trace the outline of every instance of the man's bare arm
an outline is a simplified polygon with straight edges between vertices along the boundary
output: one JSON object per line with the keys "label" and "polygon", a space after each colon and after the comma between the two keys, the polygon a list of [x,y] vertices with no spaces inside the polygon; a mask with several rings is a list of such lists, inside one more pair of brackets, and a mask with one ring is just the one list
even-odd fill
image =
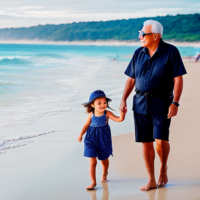
{"label": "man's bare arm", "polygon": [[122,97],[121,103],[120,106],[121,111],[123,112],[127,111],[127,108],[126,101],[128,97],[132,91],[135,85],[135,79],[129,77],[126,82],[124,90]]}
{"label": "man's bare arm", "polygon": [[174,80],[174,97],[173,101],[175,102],[179,102],[182,92],[183,88],[183,80],[182,76],[177,76],[179,77],[175,77]]}
{"label": "man's bare arm", "polygon": [[[175,77],[174,80],[174,97],[173,101],[175,102],[179,102],[182,92],[183,88],[183,80],[182,76],[177,76],[179,77]],[[176,106],[177,105],[171,104],[170,108],[169,106],[168,118],[170,118],[176,115],[177,115],[178,109],[178,107]]]}

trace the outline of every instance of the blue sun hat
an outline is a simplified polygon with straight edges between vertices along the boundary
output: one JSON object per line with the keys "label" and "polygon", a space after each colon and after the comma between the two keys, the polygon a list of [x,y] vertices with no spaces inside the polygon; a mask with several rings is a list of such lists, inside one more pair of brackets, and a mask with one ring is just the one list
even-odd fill
{"label": "blue sun hat", "polygon": [[107,101],[113,101],[109,98],[107,98],[104,92],[100,90],[95,90],[97,91],[92,92],[89,98],[89,102],[83,103],[83,105],[88,105],[89,104],[94,100],[98,98],[105,97]]}

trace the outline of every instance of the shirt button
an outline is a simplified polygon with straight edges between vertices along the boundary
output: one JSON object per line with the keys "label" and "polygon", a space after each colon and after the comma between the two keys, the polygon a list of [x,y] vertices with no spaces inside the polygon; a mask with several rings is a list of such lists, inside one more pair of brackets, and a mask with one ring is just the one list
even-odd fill
{"label": "shirt button", "polygon": [[146,81],[145,79],[144,81]]}
{"label": "shirt button", "polygon": [[145,88],[145,87],[144,86],[144,88]]}
{"label": "shirt button", "polygon": [[149,72],[149,70],[146,71]]}

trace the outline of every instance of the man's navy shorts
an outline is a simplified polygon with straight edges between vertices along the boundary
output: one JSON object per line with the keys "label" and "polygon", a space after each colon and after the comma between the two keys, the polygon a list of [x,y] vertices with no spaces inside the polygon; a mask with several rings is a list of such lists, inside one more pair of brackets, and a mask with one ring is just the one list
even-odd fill
{"label": "man's navy shorts", "polygon": [[156,140],[154,139],[157,139],[169,141],[169,128],[170,126],[171,118],[169,119],[168,120],[167,115],[147,115],[141,114],[134,112],[135,131],[135,138],[136,142],[152,142]]}

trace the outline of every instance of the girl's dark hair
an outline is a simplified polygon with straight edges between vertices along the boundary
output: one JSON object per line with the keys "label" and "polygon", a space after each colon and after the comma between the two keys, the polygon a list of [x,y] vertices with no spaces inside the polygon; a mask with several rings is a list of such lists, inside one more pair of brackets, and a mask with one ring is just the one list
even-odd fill
{"label": "girl's dark hair", "polygon": [[[95,103],[93,102],[98,99],[100,98],[97,98],[95,99],[88,104],[87,105],[83,105],[86,109],[86,113],[94,112],[94,108],[90,105]],[[111,109],[112,111],[113,109],[109,107],[109,102],[107,98],[106,97],[107,104],[107,108]]]}

